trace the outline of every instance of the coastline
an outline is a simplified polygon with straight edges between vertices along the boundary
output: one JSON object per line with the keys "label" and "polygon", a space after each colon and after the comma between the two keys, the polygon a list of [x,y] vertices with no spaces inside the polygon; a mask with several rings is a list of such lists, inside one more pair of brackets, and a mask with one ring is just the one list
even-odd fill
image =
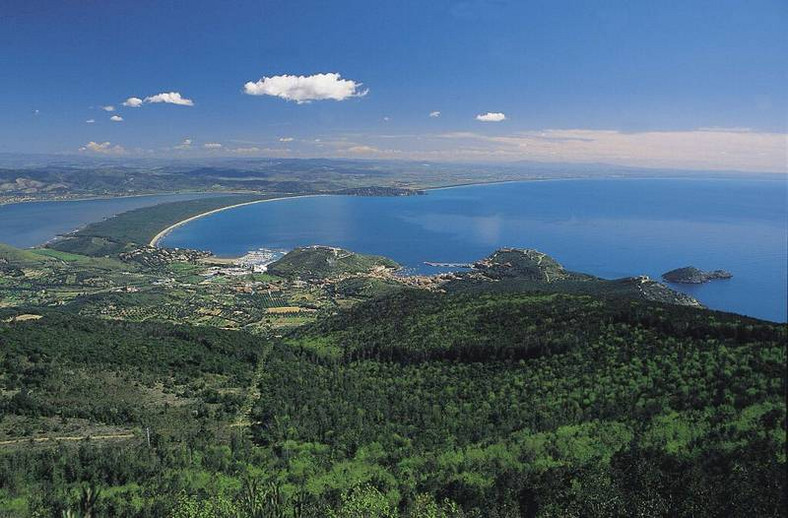
{"label": "coastline", "polygon": [[[260,203],[286,200],[290,199],[329,196],[336,196],[336,194],[312,194],[285,196],[274,198],[251,201],[222,207],[191,216],[166,227],[155,235],[147,245],[155,248],[159,246],[159,242],[171,232],[177,228],[193,221],[212,214],[244,206]],[[519,180],[499,180],[476,182],[472,182],[443,186],[420,188],[425,192],[473,186],[501,184],[504,183],[517,183],[531,181],[556,180],[561,178],[542,177]],[[573,180],[582,179],[573,177],[565,179]]]}
{"label": "coastline", "polygon": [[159,242],[173,230],[185,224],[209,215],[227,210],[249,205],[268,202],[285,200],[302,198],[306,198],[324,196],[331,196],[331,194],[308,194],[302,195],[285,196],[273,198],[257,200],[230,205],[201,213],[179,221],[165,228],[155,235],[148,244],[148,246],[157,247]]}
{"label": "coastline", "polygon": [[[655,176],[633,177],[624,175],[596,176],[586,176],[581,175],[565,177],[536,177],[521,179],[512,179],[471,182],[440,186],[419,188],[425,192],[445,190],[466,187],[514,183],[535,182],[594,180],[688,180],[697,179],[697,177],[683,177],[679,176],[663,177]],[[243,206],[259,203],[299,198],[305,198],[323,196],[334,196],[338,194],[323,193],[325,194],[311,194],[284,196],[230,205],[198,214],[177,222],[163,229],[150,240],[149,245],[156,247],[161,240],[174,229],[197,219],[219,212]],[[723,181],[728,178],[719,178]]]}

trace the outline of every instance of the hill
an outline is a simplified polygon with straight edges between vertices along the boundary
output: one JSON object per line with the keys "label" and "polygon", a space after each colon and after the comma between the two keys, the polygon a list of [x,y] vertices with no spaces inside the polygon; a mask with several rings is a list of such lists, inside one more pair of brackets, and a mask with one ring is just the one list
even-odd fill
{"label": "hill", "polygon": [[[467,518],[577,516],[785,516],[786,325],[646,299],[642,291],[661,285],[638,278],[609,281],[568,271],[539,251],[507,249],[496,253],[469,272],[439,280],[427,290],[410,288],[396,276],[363,273],[391,271],[394,262],[325,246],[292,251],[284,262],[291,280],[266,274],[201,275],[224,267],[179,262],[150,266],[107,258],[93,258],[52,250],[23,251],[1,247],[0,258],[23,274],[19,279],[0,270],[1,303],[15,306],[0,309],[0,516],[206,516]],[[270,326],[268,307],[319,303],[320,310],[280,318],[294,320],[289,326]],[[197,322],[200,327],[160,321]]]}
{"label": "hill", "polygon": [[509,278],[516,278],[529,281],[548,282],[571,279],[586,280],[593,278],[587,275],[567,271],[558,261],[546,254],[534,249],[503,248],[496,251],[488,257],[475,263],[472,267],[491,279],[499,280]]}
{"label": "hill", "polygon": [[[284,451],[291,469],[327,469],[328,474],[308,483],[327,491],[352,479],[373,485],[393,507],[415,508],[420,492],[455,502],[466,512],[440,516],[746,516],[751,513],[775,517],[785,510],[784,400],[786,327],[720,313],[661,304],[560,294],[444,294],[410,290],[354,308],[298,330],[269,354],[259,388],[254,436],[258,444]],[[288,480],[298,484],[299,475],[291,473]]]}
{"label": "hill", "polygon": [[506,248],[495,252],[488,257],[474,263],[472,271],[461,274],[454,280],[446,285],[446,289],[453,292],[478,293],[515,293],[527,291],[591,295],[598,297],[618,297],[696,307],[703,307],[696,299],[672,289],[646,276],[640,276],[609,280],[583,273],[568,271],[555,259],[538,250]]}
{"label": "hill", "polygon": [[17,267],[20,267],[28,265],[42,265],[50,260],[46,257],[41,255],[33,251],[16,248],[6,244],[0,243],[0,265],[9,265]]}
{"label": "hill", "polygon": [[291,251],[268,267],[268,271],[275,275],[284,277],[317,280],[349,274],[390,271],[400,268],[397,263],[385,257],[360,254],[334,247],[314,245],[316,246],[302,247]]}

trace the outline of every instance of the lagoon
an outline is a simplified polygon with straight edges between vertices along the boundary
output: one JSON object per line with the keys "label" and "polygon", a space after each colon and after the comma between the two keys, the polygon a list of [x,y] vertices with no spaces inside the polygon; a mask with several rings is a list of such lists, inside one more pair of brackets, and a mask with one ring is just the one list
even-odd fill
{"label": "lagoon", "polygon": [[299,198],[243,206],[201,218],[177,228],[164,238],[160,245],[206,249],[223,256],[238,256],[261,247],[289,249],[306,244],[333,245],[364,253],[380,254],[393,258],[415,273],[434,273],[441,270],[424,265],[424,261],[466,263],[483,257],[500,247],[532,247],[552,255],[567,268],[609,278],[646,274],[657,279],[666,271],[691,264],[702,269],[727,269],[735,278],[696,286],[672,285],[677,289],[693,296],[712,308],[778,321],[786,321],[786,286],[788,282],[786,242],[786,176],[776,174],[774,179],[738,177],[727,179],[607,179],[538,181],[479,185],[432,190],[425,196],[374,198],[343,196]]}
{"label": "lagoon", "polygon": [[0,205],[0,243],[22,248],[37,246],[92,222],[98,221],[129,210],[170,202],[187,200],[210,195],[198,193],[184,193],[180,194],[151,195],[100,199],[92,199],[65,201],[43,201],[15,203]]}

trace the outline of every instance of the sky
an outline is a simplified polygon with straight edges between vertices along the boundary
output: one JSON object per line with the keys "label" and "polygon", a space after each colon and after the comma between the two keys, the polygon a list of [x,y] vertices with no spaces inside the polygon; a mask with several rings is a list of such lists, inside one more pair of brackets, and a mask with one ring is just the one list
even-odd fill
{"label": "sky", "polygon": [[334,1],[244,1],[5,0],[0,11],[0,152],[179,157],[223,156],[381,158],[414,160],[492,162],[522,161],[600,163],[645,167],[787,172],[788,115],[788,3],[783,0],[713,1],[526,0]]}

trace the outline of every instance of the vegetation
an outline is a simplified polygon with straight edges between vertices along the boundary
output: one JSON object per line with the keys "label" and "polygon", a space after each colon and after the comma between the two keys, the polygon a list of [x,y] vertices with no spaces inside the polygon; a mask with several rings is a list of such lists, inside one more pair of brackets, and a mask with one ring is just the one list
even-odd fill
{"label": "vegetation", "polygon": [[165,203],[151,207],[147,207],[126,212],[99,222],[93,223],[71,234],[48,245],[52,249],[78,254],[92,256],[118,255],[123,252],[128,252],[149,243],[162,229],[195,215],[235,204],[264,199],[273,196],[250,195],[235,195],[231,196],[211,197],[193,200]]}
{"label": "vegetation", "polygon": [[377,270],[394,270],[400,268],[397,263],[385,257],[359,254],[338,248],[325,246],[312,246],[294,249],[283,257],[270,265],[268,269],[272,273],[283,277],[309,279],[313,280],[330,278],[345,274],[367,273]]}
{"label": "vegetation", "polygon": [[708,311],[561,295],[494,294],[479,296],[431,294],[414,290],[362,305],[298,331],[268,354],[256,409],[255,441],[280,453],[290,484],[302,484],[329,497],[334,489],[369,482],[403,509],[411,509],[420,493],[451,500],[469,516],[559,516],[586,515],[705,516],[757,514],[775,516],[786,510],[781,492],[785,485],[785,327]]}
{"label": "vegetation", "polygon": [[608,280],[582,273],[568,271],[553,258],[537,250],[529,249],[513,249],[509,248],[496,251],[488,257],[473,264],[472,270],[458,276],[445,286],[448,291],[471,293],[540,291],[546,293],[561,293],[590,295],[598,297],[626,298],[688,306],[702,307],[697,300],[644,276]]}
{"label": "vegetation", "polygon": [[0,245],[0,516],[351,517],[712,516],[785,515],[786,326],[703,309],[662,303],[656,294],[676,303],[672,290],[639,278],[606,281],[564,270],[555,260],[535,251],[505,249],[478,263],[471,272],[423,282],[391,275],[394,262],[324,246],[292,251],[265,273],[195,254],[138,247],[114,257],[92,257],[50,248],[26,251]]}
{"label": "vegetation", "polygon": [[722,270],[716,270],[708,272],[704,271],[692,266],[672,270],[663,274],[662,278],[668,282],[690,284],[700,284],[717,279],[727,279],[732,278],[732,273]]}
{"label": "vegetation", "polygon": [[[272,193],[340,193],[356,195],[395,195],[410,194],[423,188],[495,181],[609,175],[617,173],[610,166],[600,167],[536,164],[498,165],[452,164],[394,161],[326,159],[258,159],[184,160],[179,163],[153,160],[101,159],[66,157],[56,164],[47,159],[39,162],[33,157],[22,157],[17,161],[6,157],[0,165],[0,202],[36,199],[61,199],[96,196],[113,196],[190,191]],[[627,175],[645,175],[654,174],[647,170],[639,171],[628,168]]]}

